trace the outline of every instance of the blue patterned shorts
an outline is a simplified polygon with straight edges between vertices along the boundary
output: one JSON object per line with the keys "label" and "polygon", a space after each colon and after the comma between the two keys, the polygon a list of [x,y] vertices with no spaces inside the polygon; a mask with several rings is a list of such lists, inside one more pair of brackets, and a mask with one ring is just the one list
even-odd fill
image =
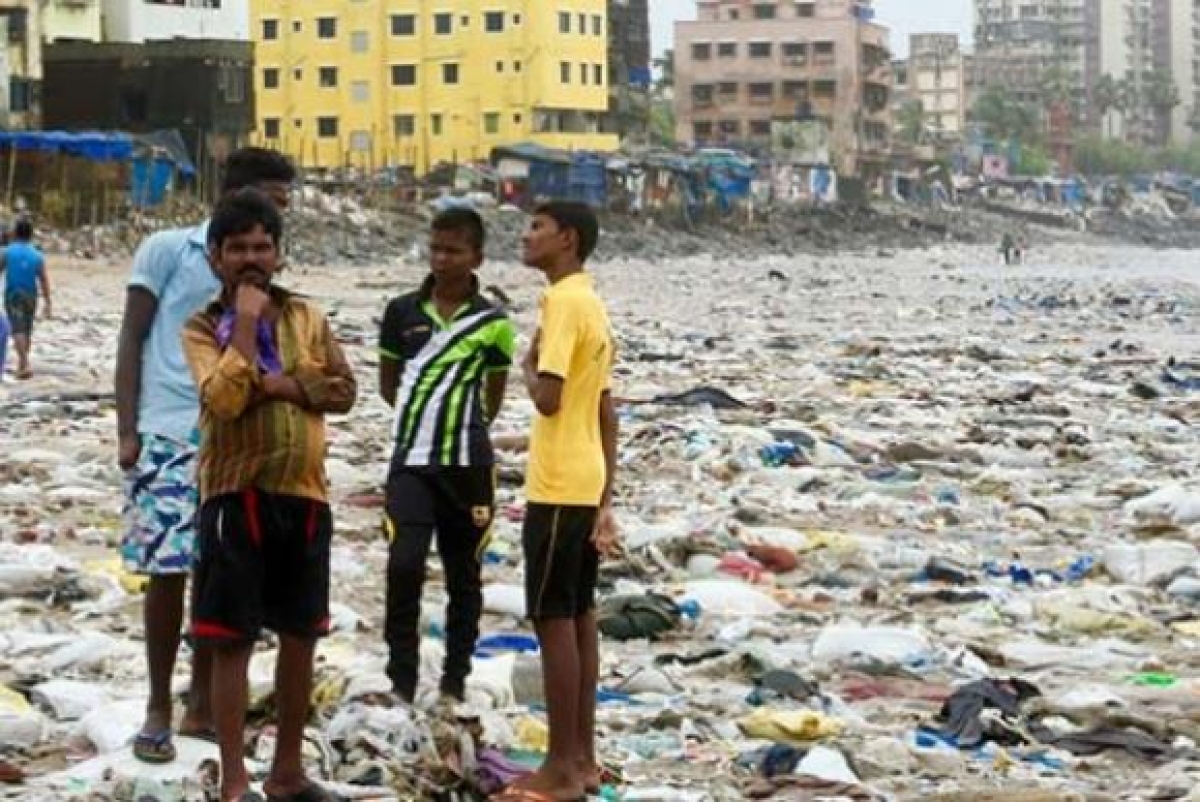
{"label": "blue patterned shorts", "polygon": [[197,445],[155,435],[142,435],[138,464],[127,473],[124,484],[125,500],[123,512],[125,532],[121,547],[121,555],[126,569],[132,573],[155,575],[183,574],[191,571],[196,554],[195,520],[199,497],[196,475]]}

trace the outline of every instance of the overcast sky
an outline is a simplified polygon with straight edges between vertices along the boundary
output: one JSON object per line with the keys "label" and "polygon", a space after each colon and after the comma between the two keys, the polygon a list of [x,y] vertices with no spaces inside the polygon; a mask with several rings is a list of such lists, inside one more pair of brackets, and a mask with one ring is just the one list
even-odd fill
{"label": "overcast sky", "polygon": [[[916,32],[959,32],[969,42],[971,26],[971,0],[875,0],[878,20],[890,27],[893,49],[899,58],[907,54],[908,34]],[[651,20],[656,53],[670,46],[674,20],[695,19],[695,4],[693,0],[650,0]]]}

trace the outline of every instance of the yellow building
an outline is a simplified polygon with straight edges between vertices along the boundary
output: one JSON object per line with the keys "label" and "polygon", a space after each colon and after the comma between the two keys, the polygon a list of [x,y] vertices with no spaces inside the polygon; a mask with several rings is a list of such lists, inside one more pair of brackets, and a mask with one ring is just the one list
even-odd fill
{"label": "yellow building", "polygon": [[617,149],[618,136],[601,132],[608,103],[606,0],[251,0],[251,32],[256,41],[256,95],[259,142],[287,152],[308,168],[352,166],[370,170],[386,166],[411,165],[421,174],[440,162],[486,159],[494,146],[529,141],[551,147],[608,151]]}

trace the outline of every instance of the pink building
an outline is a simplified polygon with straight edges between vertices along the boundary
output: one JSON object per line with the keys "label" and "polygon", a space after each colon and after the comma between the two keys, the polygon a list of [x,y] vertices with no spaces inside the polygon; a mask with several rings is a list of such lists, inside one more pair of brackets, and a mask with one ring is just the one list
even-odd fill
{"label": "pink building", "polygon": [[873,22],[872,0],[698,0],[698,20],[675,23],[675,99],[678,141],[696,146],[769,146],[772,120],[818,120],[829,129],[833,165],[843,174],[873,178],[886,167],[890,154],[891,110],[891,67],[887,28]]}

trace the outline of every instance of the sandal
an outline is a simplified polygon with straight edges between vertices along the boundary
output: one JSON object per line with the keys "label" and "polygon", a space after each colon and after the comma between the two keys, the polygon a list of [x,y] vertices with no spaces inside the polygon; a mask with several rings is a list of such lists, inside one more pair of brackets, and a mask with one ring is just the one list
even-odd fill
{"label": "sandal", "polygon": [[132,748],[133,755],[139,760],[148,764],[161,765],[173,762],[176,757],[176,749],[173,743],[173,733],[169,728],[153,732],[139,732],[134,740]]}
{"label": "sandal", "polygon": [[277,795],[268,793],[266,797],[266,802],[333,802],[334,797],[324,790],[321,786],[314,782],[310,783],[300,790],[294,793]]}

